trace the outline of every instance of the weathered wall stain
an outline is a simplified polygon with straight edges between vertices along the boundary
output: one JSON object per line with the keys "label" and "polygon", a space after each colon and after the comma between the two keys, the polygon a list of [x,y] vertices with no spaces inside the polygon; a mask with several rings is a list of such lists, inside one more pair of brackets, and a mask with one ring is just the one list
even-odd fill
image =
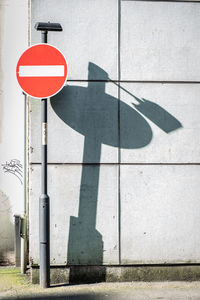
{"label": "weathered wall stain", "polygon": [[0,190],[0,265],[11,264],[15,263],[14,262],[14,226],[12,222],[11,223],[12,218],[12,214],[11,207],[9,199],[5,193],[4,192]]}

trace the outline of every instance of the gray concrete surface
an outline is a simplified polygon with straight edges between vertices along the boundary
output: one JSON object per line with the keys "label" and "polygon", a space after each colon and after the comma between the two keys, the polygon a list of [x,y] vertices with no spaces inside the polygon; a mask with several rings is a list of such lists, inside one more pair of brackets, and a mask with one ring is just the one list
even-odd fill
{"label": "gray concrete surface", "polygon": [[[190,263],[194,262],[198,263],[200,259],[200,254],[198,250],[200,247],[200,241],[198,237],[198,233],[192,229],[200,227],[199,213],[193,208],[200,205],[196,198],[197,192],[200,188],[200,182],[198,176],[200,170],[199,166],[172,166],[174,165],[166,166],[162,165],[152,166],[148,165],[138,166],[133,166],[125,165],[121,167],[121,233],[122,237],[121,250],[121,255],[123,264],[140,263],[165,263],[169,262],[174,263]],[[184,193],[180,186],[185,186]],[[131,218],[126,218],[131,212]],[[188,181],[191,184],[187,185]]]}
{"label": "gray concrete surface", "polygon": [[[154,265],[134,265],[136,266],[128,265],[127,266],[121,265],[122,266],[115,265],[87,266],[89,265],[81,266],[77,265],[71,266],[63,266],[51,267],[50,272],[50,280],[51,284],[60,284],[58,283],[67,284],[79,284],[109,282],[136,282],[141,281],[145,282],[170,281],[200,281],[200,266],[198,265],[168,265]],[[35,284],[39,284],[39,268],[36,266],[31,268],[30,272],[31,282]]]}
{"label": "gray concrete surface", "polygon": [[[90,190],[83,190],[80,196],[79,184],[81,180],[82,166],[78,165],[49,165],[49,190],[51,205],[51,264],[57,265],[75,264],[79,264],[80,259],[85,264],[118,264],[118,211],[117,200],[118,170],[117,166],[109,165],[102,165],[99,171],[98,166],[84,166],[87,175],[84,184],[86,185],[90,184]],[[38,241],[39,239],[38,200],[30,202],[30,225],[32,229],[30,236],[30,258],[35,264],[39,262],[39,246]],[[38,181],[40,178],[40,166],[34,165],[31,172],[32,181],[30,195],[32,199],[38,199],[40,192]],[[98,185],[96,182],[96,173],[99,173],[99,180]],[[87,235],[90,227],[90,239]],[[78,204],[81,196],[82,204]],[[88,196],[90,197],[90,201],[86,201]],[[98,203],[97,200],[97,191],[98,193]]]}
{"label": "gray concrete surface", "polygon": [[158,1],[121,1],[121,22],[122,26],[121,35],[121,79],[124,80],[180,80],[199,80],[200,70],[200,65],[196,63],[199,59],[199,52],[198,50],[200,46],[199,33],[196,27],[199,18],[200,8],[199,3],[185,3],[170,1],[164,1],[159,3]]}
{"label": "gray concrete surface", "polygon": [[183,283],[185,282],[167,282],[161,283],[157,282],[155,283],[131,283],[93,284],[89,285],[67,286],[55,286],[45,290],[41,290],[38,286],[21,289],[5,292],[0,294],[0,299],[4,300],[9,299],[35,299],[40,300],[44,299],[73,300],[105,300],[103,299],[112,300],[151,300],[149,299],[177,300],[181,299],[182,300],[195,300],[200,299],[200,282]]}
{"label": "gray concrete surface", "polygon": [[[48,133],[49,149],[49,194],[51,201],[51,262],[55,265],[99,265],[103,266],[114,264],[144,264],[200,263],[199,222],[199,152],[200,146],[199,123],[199,83],[191,82],[199,79],[200,68],[199,61],[199,20],[200,3],[165,1],[147,1],[89,0],[81,1],[32,0],[31,5],[31,43],[40,42],[40,34],[34,30],[35,21],[45,21],[60,22],[64,28],[62,33],[49,33],[49,42],[61,49],[69,61],[69,82],[59,94],[49,101],[49,129]],[[33,265],[39,262],[38,246],[37,207],[40,186],[39,168],[40,158],[40,136],[39,131],[40,105],[32,100],[31,115],[31,144],[30,187],[30,253]],[[174,268],[175,279],[180,278],[180,273],[176,273]],[[116,81],[107,83],[108,77]]]}
{"label": "gray concrete surface", "polygon": [[[107,71],[112,79],[116,80],[118,75],[117,58],[118,52],[117,48],[118,38],[117,26],[118,18],[118,1],[114,0],[102,0],[84,1],[84,5],[82,0],[72,1],[58,0],[33,0],[31,8],[31,42],[32,44],[40,42],[40,34],[34,30],[34,24],[41,20],[45,22],[60,22],[62,25],[65,38],[65,42],[63,42],[63,33],[53,33],[49,34],[49,43],[59,48],[63,53],[68,61],[69,69],[69,74],[68,79],[76,79],[83,80],[88,78],[88,62],[91,61],[99,65]],[[98,73],[93,79],[99,80],[104,78]]]}
{"label": "gray concrete surface", "polygon": [[[128,149],[121,149],[121,163],[165,163],[163,164],[171,163],[177,164],[180,163],[199,163],[199,156],[198,146],[200,143],[200,138],[198,134],[200,128],[199,121],[199,117],[198,113],[200,109],[200,105],[198,100],[200,92],[200,84],[177,84],[173,83],[169,84],[155,83],[132,83],[121,83],[121,100],[141,115],[150,126],[153,134],[144,142],[143,147]],[[133,127],[138,129],[138,134],[143,135],[147,134],[147,125],[139,128],[139,123],[130,120],[129,127]],[[122,119],[120,124],[121,130],[121,141],[127,137],[124,133],[124,125],[126,124]],[[123,107],[121,107],[121,119],[126,117]],[[123,90],[124,87],[129,93]]]}

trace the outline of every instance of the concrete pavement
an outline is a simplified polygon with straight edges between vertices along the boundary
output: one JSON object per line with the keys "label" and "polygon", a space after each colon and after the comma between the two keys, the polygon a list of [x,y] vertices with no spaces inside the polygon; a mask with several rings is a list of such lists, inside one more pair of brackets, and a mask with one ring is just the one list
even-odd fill
{"label": "concrete pavement", "polygon": [[77,285],[51,285],[51,287],[47,289],[41,289],[39,285],[35,284],[31,284],[28,277],[24,275],[21,275],[19,268],[8,267],[6,268],[0,267],[0,299],[28,299],[43,300],[47,299],[68,300],[148,300],[158,299],[169,300],[195,300],[200,299],[200,281],[187,282],[185,281],[177,282],[125,282],[85,284]]}
{"label": "concrete pavement", "polygon": [[52,286],[51,288],[43,290],[37,285],[31,285],[20,288],[16,288],[0,293],[0,299],[32,299],[43,300],[47,299],[70,300],[140,300],[154,299],[173,300],[188,300],[190,299],[195,300],[200,299],[200,282],[156,282],[152,283],[140,282],[133,282],[129,283],[103,283],[82,285],[66,286]]}

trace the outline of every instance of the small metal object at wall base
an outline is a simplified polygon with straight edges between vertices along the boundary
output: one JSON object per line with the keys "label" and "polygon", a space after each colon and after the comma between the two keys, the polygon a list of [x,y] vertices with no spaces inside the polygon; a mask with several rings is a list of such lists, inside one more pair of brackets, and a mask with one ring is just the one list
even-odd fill
{"label": "small metal object at wall base", "polygon": [[[192,265],[158,265],[120,266],[63,266],[51,266],[50,271],[50,284],[81,284],[85,283],[108,282],[121,282],[144,281],[200,281],[200,265],[196,264]],[[39,266],[31,266],[31,280],[33,284],[39,284]]]}
{"label": "small metal object at wall base", "polygon": [[26,250],[24,253],[23,249],[28,245],[26,245],[27,241],[27,229],[26,216],[22,217],[19,215],[14,215],[15,234],[14,244],[15,258],[15,265],[16,267],[20,267],[21,266],[22,273],[24,274],[26,270]]}
{"label": "small metal object at wall base", "polygon": [[21,238],[21,273],[24,274],[26,273],[27,263],[27,220],[25,215],[23,218],[21,218],[20,234]]}
{"label": "small metal object at wall base", "polygon": [[21,228],[21,220],[20,215],[14,215],[15,234],[14,244],[15,258],[15,265],[16,267],[20,267],[21,257],[21,232],[20,234]]}
{"label": "small metal object at wall base", "polygon": [[27,225],[26,218],[24,215],[23,219],[21,216],[20,219],[20,235],[22,239],[23,237],[23,240],[26,236],[27,232]]}

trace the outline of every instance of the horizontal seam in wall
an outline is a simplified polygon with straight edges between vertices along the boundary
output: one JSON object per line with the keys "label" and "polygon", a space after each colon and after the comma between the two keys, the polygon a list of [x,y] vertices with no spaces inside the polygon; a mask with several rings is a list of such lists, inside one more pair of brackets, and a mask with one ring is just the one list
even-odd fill
{"label": "horizontal seam in wall", "polygon": [[183,3],[181,2],[194,3],[200,3],[200,1],[190,0],[120,0],[123,2],[169,2],[173,3],[174,2],[178,2]]}
{"label": "horizontal seam in wall", "polygon": [[[200,165],[200,163],[121,163],[123,162],[119,163],[115,162],[117,163],[48,163],[48,165],[137,165],[156,165],[175,165],[179,166],[184,165],[182,166],[189,165]],[[41,165],[41,163],[39,162],[31,162],[30,165]]]}
{"label": "horizontal seam in wall", "polygon": [[153,80],[113,80],[115,79],[111,80],[90,80],[76,79],[70,80],[67,81],[70,82],[98,82],[96,83],[101,82],[99,83],[103,82],[110,83],[114,82],[127,83],[153,83],[170,84],[200,84],[200,81],[175,81]]}

